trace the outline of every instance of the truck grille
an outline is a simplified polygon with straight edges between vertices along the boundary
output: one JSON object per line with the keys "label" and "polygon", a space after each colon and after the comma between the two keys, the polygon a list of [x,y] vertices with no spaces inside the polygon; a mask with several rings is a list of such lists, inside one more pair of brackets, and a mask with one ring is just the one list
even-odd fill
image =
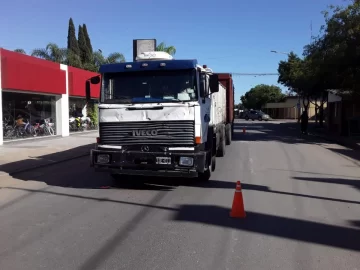
{"label": "truck grille", "polygon": [[113,145],[118,146],[123,145],[146,144],[171,145],[194,145],[195,126],[193,121],[159,121],[151,122],[148,121],[144,122],[100,123],[99,129],[100,133],[101,143],[105,145]]}

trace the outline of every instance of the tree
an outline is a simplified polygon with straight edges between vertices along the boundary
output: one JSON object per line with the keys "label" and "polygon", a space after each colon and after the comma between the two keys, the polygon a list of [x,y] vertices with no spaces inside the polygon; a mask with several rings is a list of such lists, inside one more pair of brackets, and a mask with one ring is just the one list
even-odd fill
{"label": "tree", "polygon": [[[69,19],[68,40],[67,48],[62,48],[54,43],[50,43],[43,49],[37,49],[33,50],[31,55],[37,57],[47,60],[80,68],[94,72],[98,72],[99,68],[102,64],[116,63],[125,62],[125,58],[124,55],[118,52],[114,52],[105,57],[101,51],[92,52],[92,46],[85,23],[83,26],[79,25],[78,39],[76,39],[75,27],[72,18]],[[26,53],[21,49],[16,49],[17,52]]]}
{"label": "tree", "polygon": [[68,29],[67,46],[67,54],[66,58],[67,58],[66,64],[72,66],[80,68],[82,68],[82,63],[80,57],[80,52],[77,38],[76,37],[75,27],[72,18],[70,18],[69,21]]}
{"label": "tree", "polygon": [[88,47],[87,47],[85,35],[83,29],[81,25],[79,25],[78,32],[78,41],[80,52],[80,58],[83,65],[87,63],[90,63],[92,59],[92,56]]}
{"label": "tree", "polygon": [[280,87],[274,85],[270,85],[260,84],[252,88],[242,96],[241,97],[241,101],[243,106],[248,109],[261,109],[266,103],[273,102],[278,102],[282,101],[285,97],[285,96],[282,92]]}
{"label": "tree", "polygon": [[67,65],[79,68],[85,68],[85,65],[83,65],[81,59],[79,55],[75,53],[71,50],[67,50],[66,54],[66,61]]}
{"label": "tree", "polygon": [[330,71],[331,67],[327,66],[326,61],[326,51],[324,48],[324,42],[323,38],[315,38],[311,44],[305,46],[303,55],[304,55],[308,63],[309,70],[311,71],[312,87],[309,94],[310,98],[310,102],[315,105],[315,117],[316,123],[318,120],[317,116],[319,111],[320,121],[320,126],[323,126],[324,114],[324,105],[327,101],[328,94],[327,90],[333,88],[336,84],[336,80]]}
{"label": "tree", "polygon": [[88,33],[86,24],[83,24],[83,30],[86,42],[86,44],[91,54],[93,53],[93,50],[90,38]]}
{"label": "tree", "polygon": [[65,48],[60,48],[57,44],[53,43],[49,43],[46,47],[45,49],[34,49],[31,54],[31,56],[33,56],[47,60],[59,63],[61,63],[65,64],[67,61],[67,49]]}
{"label": "tree", "polygon": [[25,50],[20,48],[16,49],[13,51],[15,52],[23,54],[26,54]]}
{"label": "tree", "polygon": [[99,67],[101,65],[106,64],[117,63],[126,62],[124,55],[120,53],[116,52],[109,54],[108,57],[105,57],[102,53],[101,51],[98,51],[93,53],[95,65]]}
{"label": "tree", "polygon": [[172,56],[176,54],[176,48],[173,46],[168,46],[163,42],[162,42],[156,47],[156,51],[162,51],[166,52],[171,55],[172,55]]}
{"label": "tree", "polygon": [[360,42],[360,1],[354,0],[350,4],[344,7],[340,6],[330,6],[330,10],[323,12],[325,19],[325,25],[322,29],[323,31],[322,35],[323,45],[322,50],[326,57],[324,60],[324,66],[326,65],[329,73],[331,73],[333,87],[339,90],[349,91],[360,94],[360,52],[358,49],[358,45]]}
{"label": "tree", "polygon": [[292,52],[288,55],[288,61],[280,61],[278,69],[279,76],[278,78],[278,82],[287,87],[290,91],[295,93],[299,96],[303,98],[303,104],[307,111],[309,104],[310,100],[311,92],[314,87],[313,84],[313,80],[311,72],[310,63],[307,59],[302,59]]}
{"label": "tree", "polygon": [[76,55],[80,55],[80,52],[78,44],[78,39],[77,41],[76,36],[75,27],[72,18],[70,18],[69,21],[68,31],[67,44],[67,48],[68,50],[73,52]]}

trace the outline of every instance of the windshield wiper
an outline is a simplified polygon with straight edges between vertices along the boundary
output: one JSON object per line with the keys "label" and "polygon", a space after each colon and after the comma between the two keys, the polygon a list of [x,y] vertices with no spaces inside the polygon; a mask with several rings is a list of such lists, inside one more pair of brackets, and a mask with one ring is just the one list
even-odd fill
{"label": "windshield wiper", "polygon": [[183,103],[187,101],[192,101],[190,100],[182,100],[175,98],[173,99],[163,99],[164,102],[169,101],[167,102],[175,101],[182,102]]}

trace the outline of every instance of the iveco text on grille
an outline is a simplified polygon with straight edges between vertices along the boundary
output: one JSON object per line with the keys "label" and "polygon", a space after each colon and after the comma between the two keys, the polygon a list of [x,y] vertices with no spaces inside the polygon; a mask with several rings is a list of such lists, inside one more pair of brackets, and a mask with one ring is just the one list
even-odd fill
{"label": "iveco text on grille", "polygon": [[132,132],[133,136],[156,136],[158,133],[158,131],[156,130],[133,130]]}

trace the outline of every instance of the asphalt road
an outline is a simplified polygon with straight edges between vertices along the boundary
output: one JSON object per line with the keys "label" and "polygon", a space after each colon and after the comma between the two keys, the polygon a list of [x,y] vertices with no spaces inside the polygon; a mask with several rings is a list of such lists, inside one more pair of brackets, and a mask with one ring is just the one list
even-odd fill
{"label": "asphalt road", "polygon": [[[360,269],[360,163],[350,158],[355,156],[353,152],[337,145],[325,143],[311,137],[300,137],[294,124],[251,121],[247,122],[237,120],[236,135],[224,158],[217,158],[217,168],[208,184],[202,184],[188,180],[160,179],[146,179],[120,183],[117,188],[111,188],[111,179],[105,174],[93,173],[86,157],[6,177],[0,176],[0,270],[62,269],[70,270],[111,269],[207,269],[285,269]],[[230,219],[229,214],[237,179],[242,182],[247,217],[243,219]]]}

